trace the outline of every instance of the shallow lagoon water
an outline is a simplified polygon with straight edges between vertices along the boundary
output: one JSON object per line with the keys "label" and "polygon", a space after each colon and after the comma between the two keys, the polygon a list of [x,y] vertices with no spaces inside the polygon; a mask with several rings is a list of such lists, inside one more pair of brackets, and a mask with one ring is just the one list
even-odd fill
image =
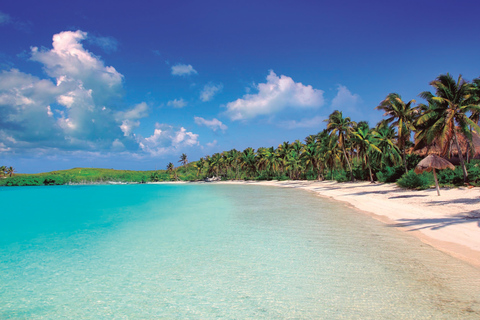
{"label": "shallow lagoon water", "polygon": [[185,184],[178,185],[110,185],[0,188],[0,198],[3,204],[0,214],[0,319],[236,319],[330,319],[334,318],[391,319],[425,319],[480,318],[480,271],[429,246],[410,236],[343,205],[302,190],[246,185]]}

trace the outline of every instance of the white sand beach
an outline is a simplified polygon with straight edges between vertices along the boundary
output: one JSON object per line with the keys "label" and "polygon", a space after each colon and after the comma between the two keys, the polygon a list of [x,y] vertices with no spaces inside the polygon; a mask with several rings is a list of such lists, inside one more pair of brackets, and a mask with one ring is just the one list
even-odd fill
{"label": "white sand beach", "polygon": [[401,189],[394,184],[388,184],[363,182],[341,183],[326,181],[270,181],[254,182],[233,181],[229,182],[213,182],[230,184],[234,183],[299,188],[314,192],[321,196],[343,201],[383,222],[398,228],[419,238],[424,242],[440,250],[474,265],[480,267],[480,188],[441,188],[441,196],[437,196],[436,189],[431,189],[422,191]]}

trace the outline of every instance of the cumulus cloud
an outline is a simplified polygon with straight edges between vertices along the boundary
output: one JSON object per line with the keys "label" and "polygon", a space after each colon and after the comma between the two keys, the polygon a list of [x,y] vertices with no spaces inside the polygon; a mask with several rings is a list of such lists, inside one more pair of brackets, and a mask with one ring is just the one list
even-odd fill
{"label": "cumulus cloud", "polygon": [[75,81],[83,87],[87,89],[92,89],[92,99],[98,104],[103,104],[119,98],[122,94],[122,85],[123,75],[116,71],[114,67],[104,65],[103,61],[84,48],[81,42],[87,38],[87,33],[79,30],[74,32],[70,31],[62,32],[53,36],[53,49],[48,50],[32,47],[31,52],[31,60],[40,62],[44,65],[44,69],[48,75],[57,80],[57,84],[70,81]]}
{"label": "cumulus cloud", "polygon": [[227,109],[226,114],[232,120],[244,120],[253,118],[262,115],[269,115],[274,114],[288,108],[295,109],[318,108],[324,104],[323,91],[316,89],[309,85],[305,85],[296,82],[290,77],[283,75],[279,77],[271,70],[265,83],[261,83],[256,86],[258,94],[247,94],[233,102],[229,102],[226,106]]}
{"label": "cumulus cloud", "polygon": [[117,110],[116,98],[122,96],[122,82],[123,76],[112,67],[105,66],[101,60],[83,48],[81,41],[87,37],[86,33],[80,31],[72,32],[68,31],[57,34],[53,37],[53,48],[49,50],[32,47],[30,58],[43,64],[45,72],[54,79],[41,79],[14,69],[0,72],[0,141],[6,146],[1,150],[57,150],[100,151],[123,146],[131,150],[138,150],[139,146],[131,132],[140,124],[139,119],[147,115],[148,107],[144,102],[128,110]]}
{"label": "cumulus cloud", "polygon": [[223,132],[227,130],[228,128],[227,126],[217,119],[215,118],[211,120],[207,120],[201,117],[199,117],[195,116],[194,119],[195,123],[200,126],[205,126],[209,128],[215,132],[216,131],[219,129]]}
{"label": "cumulus cloud", "polygon": [[187,76],[193,74],[197,74],[197,72],[192,66],[192,65],[181,64],[177,64],[171,67],[172,76],[173,75],[184,76]]}
{"label": "cumulus cloud", "polygon": [[305,128],[318,128],[323,122],[324,118],[320,116],[316,116],[312,118],[306,118],[299,121],[294,120],[290,120],[286,121],[280,123],[280,126],[288,129]]}
{"label": "cumulus cloud", "polygon": [[160,156],[171,153],[177,152],[186,147],[190,147],[199,145],[198,139],[198,135],[188,131],[183,127],[177,128],[170,125],[156,123],[154,133],[150,137],[144,138],[138,135],[137,139],[142,150],[154,156]]}
{"label": "cumulus cloud", "polygon": [[337,94],[332,101],[331,108],[335,110],[340,110],[355,111],[357,106],[361,101],[361,100],[360,96],[356,94],[352,94],[345,86],[339,85],[337,89]]}
{"label": "cumulus cloud", "polygon": [[180,99],[176,99],[169,101],[168,100],[167,106],[173,107],[176,108],[182,108],[186,106],[187,106],[187,102],[181,98]]}
{"label": "cumulus cloud", "polygon": [[204,102],[210,101],[213,97],[223,89],[223,85],[221,84],[216,84],[210,83],[206,85],[205,85],[203,89],[200,94],[200,99]]}

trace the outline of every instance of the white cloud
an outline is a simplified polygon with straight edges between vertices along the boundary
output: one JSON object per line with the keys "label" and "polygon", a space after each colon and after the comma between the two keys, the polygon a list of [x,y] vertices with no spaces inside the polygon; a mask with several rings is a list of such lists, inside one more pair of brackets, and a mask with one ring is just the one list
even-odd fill
{"label": "white cloud", "polygon": [[181,98],[180,99],[176,99],[169,101],[168,100],[167,106],[173,107],[176,108],[182,108],[186,106],[187,106],[187,102]]}
{"label": "white cloud", "polygon": [[64,82],[74,81],[86,89],[93,89],[92,97],[97,104],[102,104],[110,102],[114,99],[118,99],[122,94],[122,83],[123,77],[113,66],[105,66],[101,60],[82,47],[81,42],[87,38],[87,33],[79,30],[74,32],[70,31],[62,32],[53,36],[53,49],[49,50],[41,50],[36,47],[32,47],[31,52],[31,60],[37,61],[42,63],[47,74],[52,77],[57,79],[57,84]]}
{"label": "white cloud", "polygon": [[130,136],[133,132],[133,130],[139,127],[140,123],[139,119],[143,118],[148,116],[148,106],[145,102],[141,102],[143,103],[138,104],[131,109],[124,112],[121,111],[116,113],[116,120],[122,123],[120,127],[125,136]]}
{"label": "white cloud", "polygon": [[53,36],[53,47],[39,49],[34,46],[31,50],[31,60],[41,63],[48,77],[44,79],[14,69],[0,72],[0,151],[5,153],[46,155],[50,153],[79,156],[83,154],[111,155],[111,152],[120,152],[137,158],[163,153],[174,153],[181,149],[199,146],[198,135],[188,131],[184,128],[158,124],[153,135],[144,139],[134,131],[140,126],[140,120],[148,116],[149,108],[145,101],[126,109],[121,99],[123,94],[123,77],[113,66],[106,66],[102,60],[84,48],[81,42],[89,38],[85,32],[79,31],[74,32],[66,31]]}
{"label": "white cloud", "polygon": [[288,129],[305,128],[311,128],[320,127],[320,126],[323,122],[324,118],[320,116],[316,116],[312,118],[306,118],[299,121],[294,120],[290,120],[286,121],[280,123],[280,126]]}
{"label": "white cloud", "polygon": [[306,86],[301,83],[294,82],[292,78],[282,75],[279,77],[272,70],[267,77],[267,82],[258,84],[256,87],[258,94],[247,94],[233,102],[229,102],[226,106],[227,109],[226,114],[232,120],[244,120],[253,118],[262,115],[267,115],[274,114],[288,108],[296,109],[317,108],[324,104],[323,91],[316,89],[309,85]]}
{"label": "white cloud", "polygon": [[221,84],[216,84],[210,83],[206,85],[205,85],[203,89],[200,94],[200,99],[204,102],[210,101],[213,97],[223,89],[223,85]]}
{"label": "white cloud", "polygon": [[195,123],[200,126],[205,126],[209,128],[214,131],[218,130],[219,129],[224,132],[225,131],[229,128],[219,120],[215,118],[211,120],[207,120],[201,117],[199,117],[195,116],[194,119]]}
{"label": "white cloud", "polygon": [[176,128],[169,125],[156,123],[154,132],[152,136],[145,138],[138,136],[137,139],[142,150],[154,156],[159,156],[177,152],[185,148],[199,145],[198,139],[198,135],[187,131],[184,127]]}
{"label": "white cloud", "polygon": [[206,144],[207,147],[212,148],[216,146],[217,146],[218,142],[219,141],[215,140],[214,141],[207,143]]}
{"label": "white cloud", "polygon": [[333,110],[356,111],[356,107],[361,100],[360,96],[356,94],[352,94],[345,86],[339,85],[337,89],[338,90],[337,94],[332,101],[331,107]]}
{"label": "white cloud", "polygon": [[[142,108],[129,112],[124,112],[123,117],[105,106],[115,106],[116,98],[121,96],[123,76],[112,67],[106,67],[100,59],[83,48],[80,42],[88,36],[82,31],[68,32],[53,35],[53,50],[32,48],[31,59],[42,63],[47,74],[55,79],[55,83],[50,79],[41,79],[15,69],[0,72],[0,134],[11,136],[15,141],[4,142],[13,150],[20,148],[29,149],[40,148],[44,149],[87,150],[104,150],[111,147],[113,140],[124,137],[121,126],[124,119],[139,120],[131,112],[140,112]],[[133,128],[137,124],[126,124]],[[135,148],[131,142],[129,148]]]}
{"label": "white cloud", "polygon": [[187,76],[193,74],[197,74],[197,71],[191,66],[193,65],[177,64],[171,67],[172,73],[172,75],[185,76]]}

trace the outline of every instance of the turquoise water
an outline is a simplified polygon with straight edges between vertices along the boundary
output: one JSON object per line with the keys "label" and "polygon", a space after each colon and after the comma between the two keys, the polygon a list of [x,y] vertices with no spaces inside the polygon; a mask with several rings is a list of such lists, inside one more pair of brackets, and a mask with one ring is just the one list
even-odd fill
{"label": "turquoise water", "polygon": [[238,185],[186,184],[182,185],[140,185],[29,187],[0,189],[0,319],[350,319],[425,319],[480,318],[480,274],[479,270],[437,251],[404,233],[400,232],[347,207],[301,190]]}

